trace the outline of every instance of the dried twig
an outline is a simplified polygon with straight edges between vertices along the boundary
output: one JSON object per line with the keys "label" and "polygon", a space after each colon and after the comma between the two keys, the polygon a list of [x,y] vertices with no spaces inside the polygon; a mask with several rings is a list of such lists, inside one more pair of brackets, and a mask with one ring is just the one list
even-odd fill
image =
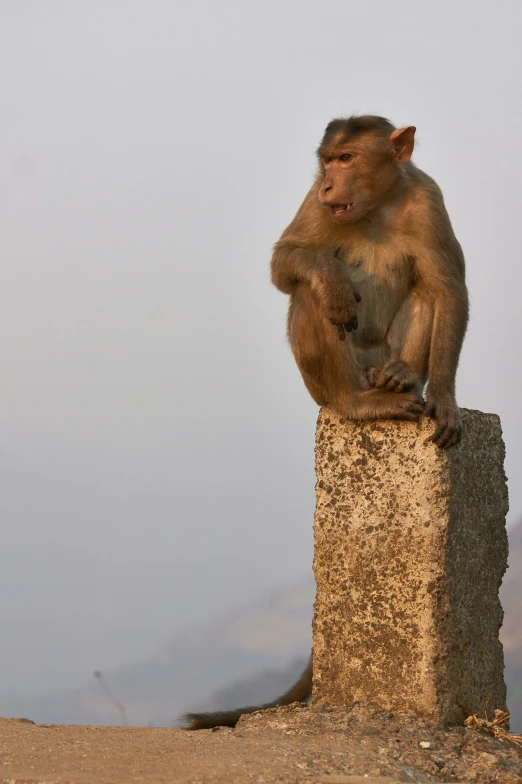
{"label": "dried twig", "polygon": [[466,727],[475,729],[496,738],[501,742],[508,741],[513,743],[522,748],[522,735],[509,732],[505,727],[509,721],[510,717],[509,713],[498,709],[494,711],[494,717],[490,722],[484,707],[483,715],[482,719],[474,714],[468,716],[464,723]]}
{"label": "dried twig", "polygon": [[119,711],[120,715],[121,725],[124,726],[128,726],[127,714],[125,707],[115,696],[110,689],[105,680],[101,671],[97,669],[93,674],[97,679],[102,689]]}

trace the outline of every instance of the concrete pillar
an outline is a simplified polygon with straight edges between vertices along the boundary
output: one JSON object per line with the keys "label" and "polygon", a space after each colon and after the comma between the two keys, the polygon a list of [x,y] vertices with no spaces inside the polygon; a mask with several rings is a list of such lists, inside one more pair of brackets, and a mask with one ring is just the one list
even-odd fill
{"label": "concrete pillar", "polygon": [[461,723],[467,714],[482,712],[486,700],[491,714],[495,708],[505,709],[506,691],[503,675],[503,651],[498,635],[503,615],[497,592],[508,563],[505,520],[508,504],[503,462],[505,452],[498,416],[463,409],[464,437],[460,445],[445,452],[424,441],[433,431],[433,422],[345,422],[325,408],[319,414],[316,443],[317,501],[314,526],[315,536],[314,570],[317,584],[313,629],[314,670],[313,703],[348,705],[357,700],[371,701],[391,710],[402,710],[442,724]]}

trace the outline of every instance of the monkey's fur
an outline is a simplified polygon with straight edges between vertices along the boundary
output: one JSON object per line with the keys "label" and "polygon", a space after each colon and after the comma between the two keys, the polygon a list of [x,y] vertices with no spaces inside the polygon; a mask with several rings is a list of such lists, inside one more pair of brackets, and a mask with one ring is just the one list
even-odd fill
{"label": "monkey's fur", "polygon": [[[455,375],[468,320],[468,303],[463,252],[454,234],[441,192],[435,182],[411,162],[416,127],[408,126],[397,130],[388,120],[371,115],[330,121],[318,150],[319,168],[316,179],[295,217],[275,245],[271,266],[272,283],[289,296],[288,331],[290,344],[306,386],[315,401],[352,420],[415,419],[424,414],[438,420],[430,440],[443,449],[457,444],[461,437],[461,419],[455,396]],[[192,730],[222,725],[234,726],[241,714],[305,699],[312,693],[312,660],[295,686],[273,703],[226,712],[186,715]]]}
{"label": "monkey's fur", "polygon": [[[462,251],[452,229],[438,185],[411,162],[415,129],[411,126],[398,130],[383,118],[368,116],[330,122],[318,151],[319,173],[297,214],[276,245],[272,260],[272,282],[290,297],[288,331],[291,347],[309,392],[319,405],[327,405],[347,419],[415,419],[424,413],[437,419],[437,427],[431,438],[439,447],[451,447],[461,439],[461,421],[455,398],[455,375],[468,318],[468,303]],[[421,394],[428,380],[425,403]]]}
{"label": "monkey's fur", "polygon": [[312,658],[311,655],[307,666],[296,683],[284,694],[275,701],[257,706],[249,706],[228,711],[201,713],[188,713],[182,719],[188,723],[187,729],[207,729],[219,726],[227,726],[234,727],[238,721],[241,715],[282,705],[288,705],[294,702],[304,702],[311,696],[312,678]]}

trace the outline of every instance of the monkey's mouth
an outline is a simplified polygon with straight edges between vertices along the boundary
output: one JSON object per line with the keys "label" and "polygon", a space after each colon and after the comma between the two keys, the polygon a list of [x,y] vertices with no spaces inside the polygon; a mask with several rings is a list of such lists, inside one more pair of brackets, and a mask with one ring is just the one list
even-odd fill
{"label": "monkey's mouth", "polygon": [[349,212],[354,208],[354,203],[350,203],[346,204],[335,204],[330,207],[330,212],[332,216],[336,216],[345,213]]}

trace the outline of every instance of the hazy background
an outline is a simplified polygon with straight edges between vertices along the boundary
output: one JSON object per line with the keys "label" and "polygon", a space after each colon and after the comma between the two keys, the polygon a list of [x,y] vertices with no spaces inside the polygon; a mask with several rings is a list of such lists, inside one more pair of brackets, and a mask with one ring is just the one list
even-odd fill
{"label": "hazy background", "polygon": [[311,572],[314,489],[313,454],[316,408],[305,390],[285,340],[286,298],[268,285],[269,251],[308,189],[315,169],[314,150],[330,117],[370,111],[419,128],[415,161],[438,180],[467,259],[472,315],[458,376],[459,404],[500,414],[505,432],[512,521],[522,515],[522,446],[520,316],[522,221],[521,5],[516,2],[437,2],[229,2],[0,0],[0,353],[2,365],[0,420],[0,618],[2,633],[0,693],[75,687],[99,667],[104,671],[139,660],[189,624],[205,624],[217,613],[249,602],[277,585],[293,584]]}

